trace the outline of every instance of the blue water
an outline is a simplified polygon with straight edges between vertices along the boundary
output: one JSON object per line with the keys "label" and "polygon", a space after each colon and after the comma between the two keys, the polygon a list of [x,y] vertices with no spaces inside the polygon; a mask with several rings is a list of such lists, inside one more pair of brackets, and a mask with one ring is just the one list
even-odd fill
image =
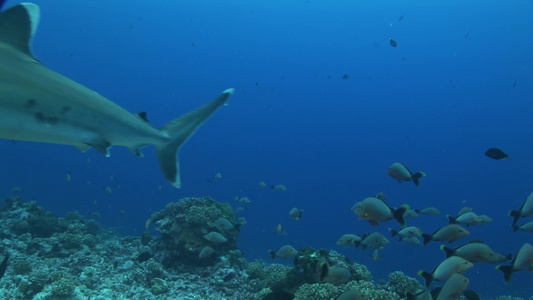
{"label": "blue water", "polygon": [[[150,213],[163,209],[167,203],[188,196],[210,196],[219,201],[233,202],[233,197],[249,197],[252,202],[242,215],[249,221],[243,228],[237,244],[248,259],[269,259],[268,250],[287,244],[334,249],[368,266],[376,280],[386,279],[388,274],[398,269],[415,278],[420,269],[431,271],[444,257],[437,241],[424,247],[391,242],[374,262],[368,250],[339,248],[335,243],[341,234],[377,231],[388,235],[387,227],[398,228],[394,220],[374,228],[348,210],[355,203],[382,190],[393,207],[406,203],[415,208],[434,206],[441,210],[441,216],[423,216],[407,222],[430,233],[447,223],[446,214],[454,215],[463,206],[473,207],[475,212],[493,217],[492,224],[469,228],[472,236],[451,246],[475,239],[483,240],[499,253],[517,252],[522,243],[533,241],[531,232],[512,232],[507,211],[518,208],[532,190],[533,87],[532,1],[243,1],[71,1],[35,1],[41,8],[41,23],[33,45],[34,54],[47,66],[93,89],[132,112],[147,111],[149,119],[156,127],[209,101],[226,88],[234,87],[237,93],[183,147],[180,154],[183,189],[176,190],[167,183],[159,171],[153,147],[144,148],[145,158],[136,158],[126,148],[114,147],[110,159],[93,150],[81,154],[75,147],[0,140],[3,159],[1,196],[8,197],[13,186],[22,187],[24,200],[31,200],[60,215],[75,210],[87,216],[92,212],[100,212],[103,223],[127,234],[140,234]],[[533,295],[533,275],[526,271],[514,274],[510,283],[505,285],[502,274],[491,265],[477,264],[465,274],[471,279],[470,287],[489,297],[506,293],[525,298]],[[413,170],[427,173],[419,188],[408,182],[400,184],[386,175],[387,166],[398,160]],[[490,147],[502,147],[512,158],[496,162],[482,155]],[[256,188],[260,181],[288,186],[286,192]],[[287,213],[294,206],[305,210],[301,222],[292,223]],[[280,222],[289,235],[279,236],[273,232]],[[205,181],[220,171],[222,178],[209,183]],[[397,48],[389,46],[389,37],[397,41]]]}

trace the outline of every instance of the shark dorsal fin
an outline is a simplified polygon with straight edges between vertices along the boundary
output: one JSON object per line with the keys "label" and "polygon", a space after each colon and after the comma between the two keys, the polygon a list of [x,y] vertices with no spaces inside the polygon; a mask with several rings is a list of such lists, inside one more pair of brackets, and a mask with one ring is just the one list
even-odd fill
{"label": "shark dorsal fin", "polygon": [[33,58],[33,54],[31,53],[30,46],[31,41],[36,31],[40,17],[39,7],[32,3],[21,3],[10,8],[0,13],[0,47],[10,47],[27,55]]}

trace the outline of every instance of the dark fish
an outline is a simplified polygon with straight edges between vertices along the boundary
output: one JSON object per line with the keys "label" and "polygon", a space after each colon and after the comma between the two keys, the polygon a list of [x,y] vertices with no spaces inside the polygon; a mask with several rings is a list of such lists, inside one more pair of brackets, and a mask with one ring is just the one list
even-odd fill
{"label": "dark fish", "polygon": [[[0,280],[3,277],[6,271],[7,267],[7,265],[9,257],[9,253],[7,251],[3,260],[0,264]],[[0,4],[1,6],[1,1]]]}
{"label": "dark fish", "polygon": [[517,81],[514,82],[512,87],[515,88],[517,85]]}
{"label": "dark fish", "polygon": [[397,42],[391,38],[389,38],[389,42],[392,47],[397,47]]}
{"label": "dark fish", "polygon": [[489,148],[485,153],[486,156],[493,159],[498,160],[507,159],[511,157],[503,151],[502,149],[498,148]]}
{"label": "dark fish", "polygon": [[348,80],[349,76],[348,74],[344,74],[342,77],[342,79],[346,80],[347,78]]}
{"label": "dark fish", "polygon": [[402,15],[399,17],[399,21],[402,21],[404,17],[404,15]]}
{"label": "dark fish", "polygon": [[0,0],[0,10],[1,12],[2,8],[6,1],[4,0]]}

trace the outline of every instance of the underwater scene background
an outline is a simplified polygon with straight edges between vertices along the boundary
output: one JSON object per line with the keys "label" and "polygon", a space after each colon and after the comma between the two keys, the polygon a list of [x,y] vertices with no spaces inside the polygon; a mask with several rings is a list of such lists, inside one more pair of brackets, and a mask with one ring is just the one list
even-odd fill
{"label": "underwater scene background", "polygon": [[[396,270],[423,281],[416,273],[421,270],[431,271],[445,257],[438,241],[425,246],[407,244],[390,237],[389,229],[402,228],[393,220],[374,227],[349,210],[356,203],[383,191],[392,207],[408,204],[412,208],[437,207],[442,214],[406,220],[429,234],[448,223],[447,214],[455,216],[464,205],[494,219],[489,224],[469,227],[470,236],[446,246],[456,247],[470,240],[481,240],[498,252],[515,254],[524,243],[533,241],[531,232],[512,232],[509,210],[518,209],[533,190],[532,156],[533,112],[533,64],[533,3],[529,1],[224,1],[92,1],[35,1],[41,8],[41,21],[31,49],[42,63],[100,93],[131,112],[148,111],[148,118],[156,127],[207,102],[227,88],[235,88],[235,95],[180,149],[182,189],[174,189],[161,175],[153,146],[144,149],[144,158],[134,157],[127,148],[113,147],[109,159],[93,150],[81,154],[76,148],[58,145],[0,140],[3,163],[0,194],[3,198],[18,196],[60,216],[72,210],[88,218],[100,214],[99,223],[125,235],[141,236],[151,215],[184,197],[208,197],[231,204],[234,209],[245,206],[233,199],[247,197],[251,201],[235,216],[245,218],[236,242],[246,259],[272,262],[269,250],[289,244],[296,248],[332,249],[369,268],[376,282]],[[533,297],[533,276],[530,271],[517,272],[507,285],[493,264],[477,264],[464,275],[470,279],[469,287],[485,298],[507,295],[525,298]],[[377,231],[391,240],[375,258],[371,250],[336,245],[342,233],[362,234]],[[428,175],[420,179],[420,188],[409,182],[399,183],[387,176],[387,168],[397,160],[415,172],[422,171]],[[491,147],[502,148],[511,158],[497,161],[483,154]],[[294,223],[287,213],[294,207],[304,210],[300,221]],[[292,265],[292,260],[275,258],[274,262]],[[275,234],[279,223],[287,234]],[[20,2],[7,1],[5,8]],[[270,188],[282,184],[286,190]]]}

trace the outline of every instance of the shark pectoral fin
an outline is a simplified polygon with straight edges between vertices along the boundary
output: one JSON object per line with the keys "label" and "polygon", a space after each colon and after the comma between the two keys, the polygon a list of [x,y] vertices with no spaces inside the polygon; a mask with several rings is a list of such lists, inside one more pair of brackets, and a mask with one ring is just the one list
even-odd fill
{"label": "shark pectoral fin", "polygon": [[30,3],[21,3],[10,8],[0,13],[0,43],[7,45],[29,56],[33,59],[36,60],[30,50],[30,44],[39,23],[40,15],[39,7],[37,5]]}
{"label": "shark pectoral fin", "polygon": [[166,143],[156,144],[157,155],[161,169],[165,177],[171,184],[177,188],[181,188],[181,183],[180,179],[178,153],[181,146],[220,106],[225,105],[227,100],[233,93],[234,89],[227,89],[216,98],[210,102],[199,108],[165,124],[161,130],[169,135],[169,139]]}
{"label": "shark pectoral fin", "polygon": [[103,141],[96,141],[88,143],[89,146],[93,148],[107,157],[109,157],[110,156],[109,149],[111,145],[111,144],[102,140]]}

